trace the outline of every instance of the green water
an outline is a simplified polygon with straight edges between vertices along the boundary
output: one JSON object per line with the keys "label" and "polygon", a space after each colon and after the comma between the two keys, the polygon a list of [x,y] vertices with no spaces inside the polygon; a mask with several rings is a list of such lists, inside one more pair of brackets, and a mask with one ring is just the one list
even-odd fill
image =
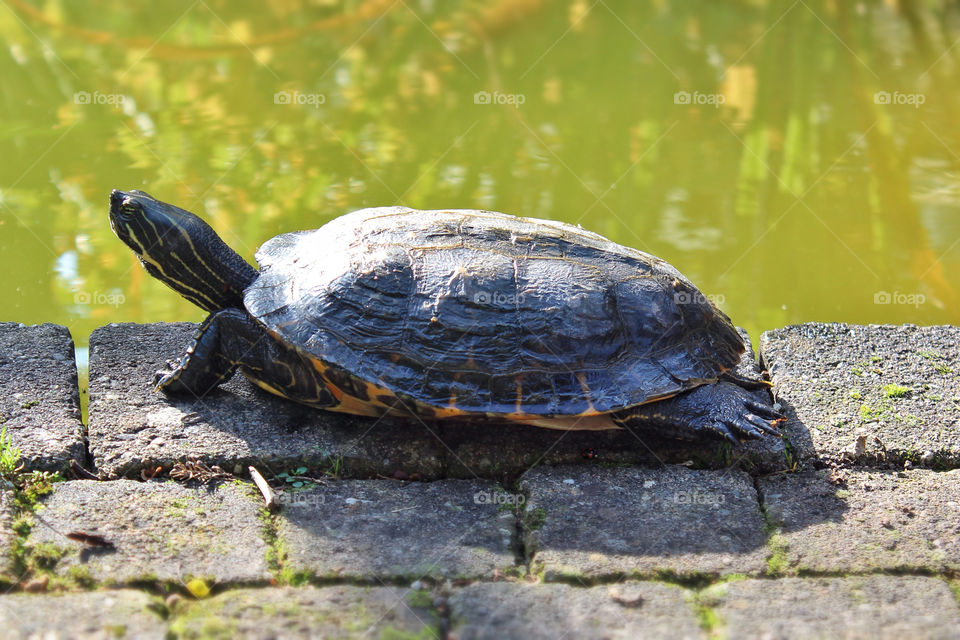
{"label": "green water", "polygon": [[138,188],[203,215],[245,257],[278,232],[314,227],[356,208],[402,204],[422,208],[485,208],[573,222],[671,261],[755,337],[763,330],[805,321],[960,323],[960,180],[960,11],[943,2],[579,0],[358,0],[260,3],[211,0],[132,3],[8,0],[0,5],[0,320],[67,324],[81,347],[95,327],[112,322],[199,321],[203,313],[148,276],[109,229],[106,212],[109,190]]}

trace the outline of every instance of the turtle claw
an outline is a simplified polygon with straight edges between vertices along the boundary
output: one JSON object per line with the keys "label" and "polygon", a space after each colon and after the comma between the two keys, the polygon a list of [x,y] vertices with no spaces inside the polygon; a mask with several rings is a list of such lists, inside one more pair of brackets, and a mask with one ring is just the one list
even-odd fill
{"label": "turtle claw", "polygon": [[166,369],[160,369],[155,372],[153,380],[154,391],[161,391],[177,378],[181,369],[181,360],[179,359],[169,359],[165,361]]}
{"label": "turtle claw", "polygon": [[750,415],[746,416],[738,417],[731,421],[732,426],[744,437],[749,438],[757,438],[762,436],[764,434],[758,426],[750,420]]}
{"label": "turtle claw", "polygon": [[745,416],[746,421],[755,427],[766,433],[777,436],[781,433],[774,426],[786,419],[781,417],[769,419],[750,413]]}

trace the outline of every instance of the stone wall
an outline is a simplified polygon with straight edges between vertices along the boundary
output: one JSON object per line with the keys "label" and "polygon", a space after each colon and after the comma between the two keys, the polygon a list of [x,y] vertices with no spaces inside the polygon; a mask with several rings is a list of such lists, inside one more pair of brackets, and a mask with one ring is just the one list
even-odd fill
{"label": "stone wall", "polygon": [[[204,398],[172,399],[151,390],[152,373],[181,352],[196,327],[187,324],[109,325],[90,336],[89,424],[81,424],[71,338],[64,327],[0,324],[0,417],[23,466],[4,477],[0,495],[0,625],[6,637],[108,637],[122,633],[132,637],[497,637],[958,637],[960,619],[960,328],[806,324],[763,333],[758,353],[786,416],[784,438],[750,442],[681,444],[623,432],[560,432],[515,426],[424,423],[417,420],[369,419],[317,411],[275,398],[238,377]],[[246,471],[252,465],[268,478],[280,496],[280,509],[267,512]],[[749,353],[740,368],[756,367]]]}

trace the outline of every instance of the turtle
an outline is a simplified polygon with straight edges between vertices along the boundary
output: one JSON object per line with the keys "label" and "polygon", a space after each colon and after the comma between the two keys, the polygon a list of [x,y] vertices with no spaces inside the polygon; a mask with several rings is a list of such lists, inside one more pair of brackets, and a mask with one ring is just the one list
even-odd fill
{"label": "turtle", "polygon": [[154,387],[168,394],[206,395],[239,370],[254,384],[275,395],[315,408],[366,416],[415,416],[421,420],[514,423],[561,430],[629,429],[637,433],[684,440],[722,437],[734,442],[778,433],[777,424],[785,418],[755,391],[770,382],[736,372],[746,345],[731,320],[674,267],[651,254],[617,244],[577,225],[479,210],[417,210],[400,206],[361,209],[336,218],[317,229],[284,233],[266,241],[256,253],[257,270],[233,250],[199,216],[138,191],[111,191],[109,224],[150,274],[208,313],[183,355],[156,373]]}

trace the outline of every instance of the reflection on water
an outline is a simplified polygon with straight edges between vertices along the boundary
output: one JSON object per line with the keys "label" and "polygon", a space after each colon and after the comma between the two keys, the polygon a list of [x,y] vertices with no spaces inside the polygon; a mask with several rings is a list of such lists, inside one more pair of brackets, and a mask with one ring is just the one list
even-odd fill
{"label": "reflection on water", "polygon": [[0,250],[4,320],[67,323],[80,345],[99,324],[121,321],[199,320],[203,314],[146,275],[106,224],[107,197],[111,188],[137,188],[205,215],[226,240],[249,259],[262,241],[282,231],[314,227],[352,209],[401,203],[422,208],[486,208],[574,222],[672,261],[754,336],[765,329],[801,321],[960,323],[956,284],[960,279],[960,144],[957,61],[960,18],[955,3],[941,1],[781,2],[758,0],[702,3],[562,0],[422,1],[346,0],[317,3],[173,2],[150,6],[10,0],[0,10],[0,75]]}

